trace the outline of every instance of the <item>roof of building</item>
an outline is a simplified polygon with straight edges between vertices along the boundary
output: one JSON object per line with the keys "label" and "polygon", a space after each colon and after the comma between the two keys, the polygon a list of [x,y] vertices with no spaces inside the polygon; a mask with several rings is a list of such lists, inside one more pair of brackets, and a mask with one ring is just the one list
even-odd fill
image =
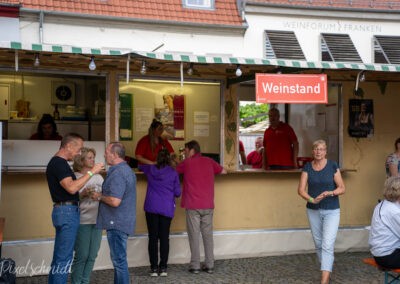
{"label": "roof of building", "polygon": [[246,4],[261,4],[281,6],[296,7],[314,8],[337,9],[339,8],[353,10],[365,9],[373,11],[379,10],[400,11],[400,0],[248,0]]}
{"label": "roof of building", "polygon": [[125,0],[55,0],[51,1],[41,0],[0,0],[0,5],[19,5],[21,9],[38,10],[76,14],[106,16],[106,17],[127,18],[155,21],[159,21],[202,24],[212,25],[235,26],[241,27],[245,24],[242,19],[235,0],[215,0],[215,9],[211,10],[194,9],[184,8],[181,0],[137,0],[133,1]]}

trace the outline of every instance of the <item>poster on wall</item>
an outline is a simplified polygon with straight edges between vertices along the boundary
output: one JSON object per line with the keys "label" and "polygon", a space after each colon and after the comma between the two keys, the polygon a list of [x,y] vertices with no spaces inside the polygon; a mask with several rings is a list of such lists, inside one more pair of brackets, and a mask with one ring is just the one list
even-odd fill
{"label": "poster on wall", "polygon": [[119,139],[122,141],[127,140],[131,140],[132,138],[132,94],[128,93],[120,93],[119,96],[120,105],[119,118]]}
{"label": "poster on wall", "polygon": [[163,136],[165,136],[171,140],[184,140],[184,95],[162,95],[162,102],[160,101],[156,103],[155,112],[155,117],[163,123],[165,132],[164,130]]}
{"label": "poster on wall", "polygon": [[369,99],[349,99],[349,126],[348,131],[350,136],[360,138],[368,138],[373,137],[374,131],[374,119],[373,104],[373,100]]}

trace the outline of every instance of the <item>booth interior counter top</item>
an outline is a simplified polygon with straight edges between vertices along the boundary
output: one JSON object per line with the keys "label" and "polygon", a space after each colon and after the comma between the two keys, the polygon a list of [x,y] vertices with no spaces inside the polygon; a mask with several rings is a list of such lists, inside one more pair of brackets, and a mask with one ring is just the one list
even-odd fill
{"label": "booth interior counter top", "polygon": [[[286,170],[273,170],[255,169],[235,170],[228,170],[228,174],[269,174],[288,173],[292,174],[295,173],[301,173],[302,171],[301,167],[296,169]],[[340,171],[343,172],[355,172],[358,170],[354,169],[346,168],[341,168]]]}
{"label": "booth interior counter top", "polygon": [[[48,163],[51,158],[58,150],[60,146],[60,141],[34,140],[2,140],[2,171],[6,172],[39,173],[43,173],[45,170]],[[105,150],[105,141],[85,141],[83,146],[87,147],[94,148],[98,154],[96,157],[96,162],[105,162],[103,154]]]}

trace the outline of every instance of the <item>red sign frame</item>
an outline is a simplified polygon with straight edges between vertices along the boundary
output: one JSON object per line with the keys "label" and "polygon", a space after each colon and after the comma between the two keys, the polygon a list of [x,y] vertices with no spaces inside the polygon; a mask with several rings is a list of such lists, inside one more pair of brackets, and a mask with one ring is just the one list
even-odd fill
{"label": "red sign frame", "polygon": [[305,103],[324,104],[328,103],[327,84],[327,74],[268,74],[256,73],[256,103],[298,103],[300,104]]}

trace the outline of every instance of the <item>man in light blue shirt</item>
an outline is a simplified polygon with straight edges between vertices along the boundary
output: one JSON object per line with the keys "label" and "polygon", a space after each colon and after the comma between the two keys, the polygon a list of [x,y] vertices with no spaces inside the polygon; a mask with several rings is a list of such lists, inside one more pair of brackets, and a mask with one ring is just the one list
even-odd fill
{"label": "man in light blue shirt", "polygon": [[120,142],[113,142],[108,145],[105,151],[105,159],[107,164],[111,166],[108,171],[102,187],[102,194],[93,194],[93,199],[100,200],[99,211],[97,221],[97,227],[107,231],[107,237],[109,245],[111,258],[114,268],[114,283],[130,284],[127,260],[127,242],[128,236],[134,234],[136,219],[136,177],[132,170],[125,161],[125,148]]}

